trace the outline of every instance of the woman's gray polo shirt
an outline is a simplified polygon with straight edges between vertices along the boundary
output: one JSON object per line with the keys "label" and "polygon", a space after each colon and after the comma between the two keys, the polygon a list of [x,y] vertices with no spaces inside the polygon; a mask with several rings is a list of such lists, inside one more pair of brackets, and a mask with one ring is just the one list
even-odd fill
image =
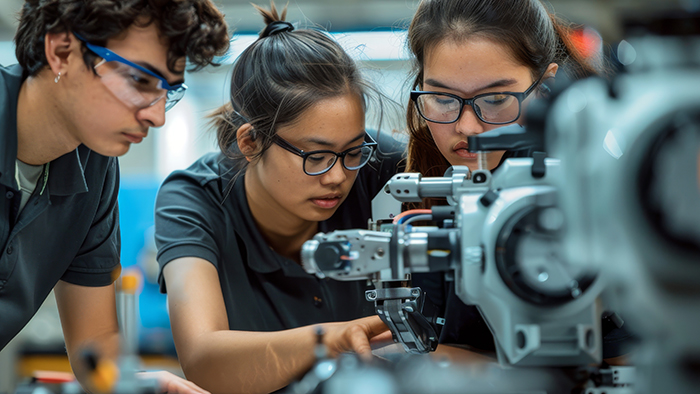
{"label": "woman's gray polo shirt", "polygon": [[119,185],[118,160],[99,155],[83,145],[49,163],[49,171],[40,177],[36,189],[20,213],[19,209],[21,197],[15,177],[15,162],[17,155],[17,101],[22,79],[22,69],[18,66],[0,67],[0,307],[0,350],[24,327],[59,280],[83,286],[105,286],[111,284],[119,274],[120,240],[117,199]]}
{"label": "woman's gray polo shirt", "polygon": [[[365,300],[364,292],[369,288],[364,280],[345,282],[318,278],[305,272],[299,264],[276,253],[267,244],[258,230],[250,213],[244,188],[244,177],[240,176],[235,182],[229,196],[224,199],[231,172],[231,162],[220,154],[213,153],[204,156],[186,170],[174,172],[166,179],[159,192],[156,203],[156,240],[161,271],[159,279],[161,291],[166,292],[166,284],[162,276],[162,269],[169,262],[180,257],[197,257],[209,261],[217,268],[228,317],[230,329],[256,331],[276,331],[324,322],[349,320],[374,314],[373,304]],[[396,146],[393,154],[369,164],[361,169],[348,197],[330,219],[319,224],[319,231],[327,232],[338,229],[366,228],[368,219],[371,215],[371,200],[398,169],[404,147]]]}

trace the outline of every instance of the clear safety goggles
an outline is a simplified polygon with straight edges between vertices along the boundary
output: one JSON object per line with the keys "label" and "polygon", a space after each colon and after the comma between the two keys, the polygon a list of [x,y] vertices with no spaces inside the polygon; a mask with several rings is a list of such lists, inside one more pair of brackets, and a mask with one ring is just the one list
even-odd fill
{"label": "clear safety goggles", "polygon": [[73,34],[86,45],[89,50],[102,59],[93,68],[105,86],[121,101],[128,106],[140,109],[155,105],[160,99],[165,99],[165,110],[172,108],[184,95],[187,87],[184,83],[180,84],[170,85],[165,78],[146,68],[130,61],[120,56],[109,49],[91,44],[78,35]]}

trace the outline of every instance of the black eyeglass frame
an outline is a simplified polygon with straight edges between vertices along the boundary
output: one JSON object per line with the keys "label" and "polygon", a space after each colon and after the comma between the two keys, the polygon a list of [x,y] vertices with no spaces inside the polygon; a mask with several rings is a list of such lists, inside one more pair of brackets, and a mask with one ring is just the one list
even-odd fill
{"label": "black eyeglass frame", "polygon": [[[460,119],[466,105],[471,106],[474,112],[481,121],[487,124],[500,125],[508,124],[516,121],[520,118],[522,111],[522,103],[535,89],[541,82],[544,76],[544,72],[525,92],[493,92],[480,94],[466,99],[450,93],[431,91],[410,91],[410,98],[414,103],[419,114],[422,118],[432,123],[445,124],[455,123]],[[515,97],[518,102],[518,114],[516,118],[507,122],[494,122],[483,119],[480,108],[475,107],[474,103],[478,98],[495,95],[510,95]],[[436,121],[428,118],[423,114],[417,101],[420,96],[429,94],[447,96],[458,100],[461,104],[457,117],[451,121]]]}
{"label": "black eyeglass frame", "polygon": [[[276,134],[272,136],[272,142],[273,142],[282,148],[294,154],[303,158],[303,162],[302,166],[304,173],[310,176],[316,176],[324,174],[332,169],[338,160],[338,158],[341,158],[341,163],[344,168],[351,171],[358,170],[368,163],[374,153],[377,142],[369,134],[365,132],[365,140],[362,144],[347,149],[341,152],[337,152],[330,150],[317,150],[306,152],[296,147]],[[317,154],[324,154],[329,153],[335,155],[333,162],[323,171],[315,173],[309,173],[306,169],[306,162],[308,157]],[[371,150],[366,161],[360,165],[355,167],[348,167],[345,163],[345,156],[352,151],[363,147],[370,147]]]}

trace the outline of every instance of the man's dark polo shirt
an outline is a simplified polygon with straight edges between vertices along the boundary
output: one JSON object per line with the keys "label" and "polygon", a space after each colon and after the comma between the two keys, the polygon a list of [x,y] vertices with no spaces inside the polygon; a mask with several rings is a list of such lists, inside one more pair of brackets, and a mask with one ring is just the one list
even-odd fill
{"label": "man's dark polo shirt", "polygon": [[[374,314],[374,304],[365,300],[364,292],[368,288],[365,281],[342,282],[330,279],[320,279],[306,273],[299,264],[276,253],[269,247],[256,227],[249,209],[244,187],[244,176],[239,176],[226,199],[227,185],[232,173],[230,162],[220,154],[212,153],[201,158],[186,170],[172,173],[162,186],[156,202],[156,240],[159,251],[157,256],[161,269],[159,280],[162,292],[167,290],[161,271],[167,263],[180,257],[199,257],[216,265],[231,330],[270,331],[287,329],[324,322],[345,321]],[[367,228],[367,221],[371,216],[371,200],[396,171],[404,147],[394,143],[388,135],[380,133],[387,142],[381,145],[384,152],[394,152],[383,160],[378,160],[362,168],[348,197],[330,219],[319,224],[319,231],[327,232],[339,229]]]}
{"label": "man's dark polo shirt", "polygon": [[42,175],[32,196],[17,217],[21,198],[15,178],[15,162],[17,154],[17,102],[21,81],[22,69],[18,66],[0,67],[0,325],[0,350],[16,335],[30,319],[59,280],[82,286],[103,286],[111,284],[119,273],[120,240],[117,199],[119,180],[117,159],[99,155],[82,145],[75,150],[49,163],[47,179]]}

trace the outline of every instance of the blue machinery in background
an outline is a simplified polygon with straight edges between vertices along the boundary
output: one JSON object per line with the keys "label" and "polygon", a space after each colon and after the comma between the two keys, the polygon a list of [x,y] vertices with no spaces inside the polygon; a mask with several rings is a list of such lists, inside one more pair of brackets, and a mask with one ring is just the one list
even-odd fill
{"label": "blue machinery in background", "polygon": [[138,269],[144,277],[142,290],[139,295],[139,349],[141,353],[150,354],[167,354],[176,355],[166,307],[166,294],[160,294],[156,281],[158,269],[155,259],[156,253],[155,244],[153,238],[154,214],[155,200],[161,181],[151,176],[122,176],[118,200],[119,200],[121,235],[122,244],[121,253],[122,270]]}

